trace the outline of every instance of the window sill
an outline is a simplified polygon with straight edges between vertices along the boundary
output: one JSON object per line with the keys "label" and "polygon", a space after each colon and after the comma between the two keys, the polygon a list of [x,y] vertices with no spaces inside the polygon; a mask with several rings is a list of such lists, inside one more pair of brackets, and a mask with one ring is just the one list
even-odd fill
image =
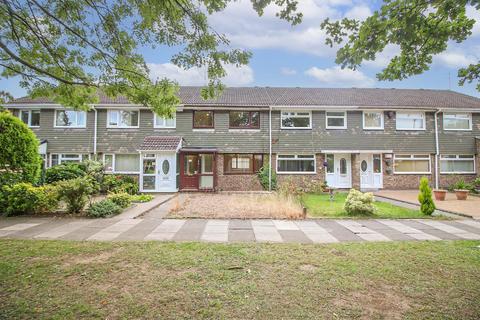
{"label": "window sill", "polygon": [[276,171],[277,175],[314,175],[318,173],[316,172],[280,172]]}
{"label": "window sill", "polygon": [[347,127],[326,127],[327,130],[343,130],[347,129]]}
{"label": "window sill", "polygon": [[440,172],[441,175],[476,175],[476,172]]}
{"label": "window sill", "polygon": [[443,129],[443,131],[454,131],[452,132],[458,131],[463,132],[468,131],[472,131],[471,127],[470,129]]}
{"label": "window sill", "polygon": [[238,128],[231,128],[227,131],[235,133],[244,133],[257,132],[261,132],[261,130],[257,128],[251,128],[253,129],[246,128],[242,129]]}
{"label": "window sill", "polygon": [[402,129],[396,128],[396,131],[426,131],[426,129]]}
{"label": "window sill", "polygon": [[363,128],[363,130],[368,131],[382,131],[385,129],[383,128]]}
{"label": "window sill", "polygon": [[193,128],[192,131],[194,132],[198,132],[211,133],[215,132],[215,129],[209,128]]}
{"label": "window sill", "polygon": [[430,175],[433,173],[429,172],[394,172],[394,175]]}
{"label": "window sill", "polygon": [[281,130],[312,130],[312,127],[281,127]]}

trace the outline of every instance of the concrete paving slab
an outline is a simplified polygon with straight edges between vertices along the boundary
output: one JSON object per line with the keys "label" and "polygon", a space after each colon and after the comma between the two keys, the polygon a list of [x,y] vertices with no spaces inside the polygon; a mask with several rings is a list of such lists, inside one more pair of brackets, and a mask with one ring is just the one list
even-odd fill
{"label": "concrete paving slab", "polygon": [[339,240],[329,233],[326,229],[322,227],[314,221],[296,221],[295,223],[308,239],[314,243],[334,243]]}
{"label": "concrete paving slab", "polygon": [[[448,221],[448,224],[471,233],[480,234],[480,227],[477,228],[476,226],[468,224],[469,223],[461,223],[463,222],[467,222],[470,220],[458,220],[454,221]],[[476,221],[472,221],[470,222],[474,222]]]}
{"label": "concrete paving slab", "polygon": [[29,228],[27,228],[23,230],[15,231],[15,232],[8,235],[9,238],[20,239],[30,239],[39,234],[48,230],[54,229],[55,228],[65,223],[66,221],[62,219],[51,219],[53,220],[49,220],[45,223],[41,223]]}
{"label": "concrete paving slab", "polygon": [[248,230],[246,229],[231,229],[230,227],[228,235],[228,241],[231,242],[254,242],[255,240],[255,236],[253,230],[253,229]]}
{"label": "concrete paving slab", "polygon": [[466,231],[444,223],[437,221],[428,221],[424,220],[420,222],[423,223],[441,231],[452,234],[459,237],[460,238],[472,240],[480,240],[480,235],[472,233]]}
{"label": "concrete paving slab", "polygon": [[139,223],[128,230],[122,233],[114,239],[116,241],[143,240],[145,236],[151,233],[161,222],[161,220],[147,220],[139,219],[140,221]]}
{"label": "concrete paving slab", "polygon": [[480,229],[480,223],[479,221],[469,220],[458,220],[455,222],[467,225],[475,228]]}
{"label": "concrete paving slab", "polygon": [[236,229],[243,230],[252,230],[251,220],[246,220],[232,219],[234,220],[230,220],[229,229],[232,230]]}
{"label": "concrete paving slab", "polygon": [[294,231],[299,230],[299,227],[293,222],[295,221],[279,220],[273,220],[273,222],[277,230],[289,230]]}
{"label": "concrete paving slab", "polygon": [[253,230],[255,237],[256,241],[261,242],[283,242],[283,241],[277,229],[273,226],[273,221],[271,226],[267,225],[257,225],[252,222]]}
{"label": "concrete paving slab", "polygon": [[[428,234],[418,229],[413,228],[397,220],[378,220],[377,222],[381,223],[401,233],[406,235],[408,237],[418,240],[440,240],[438,237]],[[392,240],[398,240],[393,238],[392,238]]]}
{"label": "concrete paving slab", "polygon": [[108,227],[119,221],[115,219],[93,219],[91,223],[76,230],[66,234],[58,238],[62,240],[73,240],[80,241],[85,240],[96,233],[103,229]]}
{"label": "concrete paving slab", "polygon": [[335,220],[317,220],[317,223],[322,227],[331,235],[336,239],[341,242],[347,241],[352,242],[360,241],[364,240],[357,235],[341,225]]}
{"label": "concrete paving slab", "polygon": [[87,238],[87,240],[96,241],[104,241],[113,240],[119,236],[122,233],[130,229],[141,222],[143,221],[139,219],[125,219],[118,222],[106,228],[101,230],[98,232]]}
{"label": "concrete paving slab", "polygon": [[144,240],[158,240],[160,241],[171,240],[184,224],[185,224],[186,220],[182,219],[169,219],[162,221],[162,223],[149,234],[145,236]]}
{"label": "concrete paving slab", "polygon": [[202,241],[215,242],[228,242],[228,230],[229,220],[208,220],[206,224],[202,234],[200,238]]}
{"label": "concrete paving slab", "polygon": [[34,238],[39,239],[56,239],[61,237],[67,234],[77,230],[94,222],[92,221],[94,220],[81,220],[79,221],[75,221],[71,222],[61,225],[56,228],[50,228],[46,231],[36,235]]}
{"label": "concrete paving slab", "polygon": [[252,227],[253,226],[274,226],[274,224],[272,220],[266,219],[260,219],[256,220],[251,220]]}
{"label": "concrete paving slab", "polygon": [[182,226],[172,239],[174,241],[199,241],[205,227],[207,220],[201,219],[192,219],[190,220],[186,220],[185,224]]}
{"label": "concrete paving slab", "polygon": [[292,230],[286,229],[288,230],[282,229],[284,230],[279,230],[279,232],[283,240],[283,242],[290,243],[312,243],[313,241],[307,237],[305,233],[299,230]]}
{"label": "concrete paving slab", "polygon": [[361,238],[368,241],[392,241],[389,238],[375,231],[364,226],[359,222],[351,220],[339,220],[337,222],[354,233]]}

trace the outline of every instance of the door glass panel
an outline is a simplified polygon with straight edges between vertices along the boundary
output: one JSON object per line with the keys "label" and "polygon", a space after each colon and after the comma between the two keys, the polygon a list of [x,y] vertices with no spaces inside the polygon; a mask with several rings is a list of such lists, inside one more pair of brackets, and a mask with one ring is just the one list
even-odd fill
{"label": "door glass panel", "polygon": [[347,174],[347,162],[345,158],[341,158],[340,161],[340,174],[344,175]]}
{"label": "door glass panel", "polygon": [[363,160],[361,163],[361,168],[362,172],[366,172],[368,166],[366,160]]}
{"label": "door glass panel", "polygon": [[332,154],[327,154],[326,158],[327,168],[327,173],[334,173],[334,155]]}
{"label": "door glass panel", "polygon": [[374,154],[373,157],[373,169],[374,173],[381,173],[381,156],[378,154]]}
{"label": "door glass panel", "polygon": [[155,174],[156,160],[154,159],[144,159],[143,162],[143,173],[146,174]]}
{"label": "door glass panel", "polygon": [[213,154],[202,154],[201,157],[202,164],[201,169],[201,173],[213,173]]}
{"label": "door glass panel", "polygon": [[170,165],[169,161],[165,159],[162,164],[162,170],[165,176],[166,175],[169,173]]}
{"label": "door glass panel", "polygon": [[200,179],[200,188],[205,189],[213,189],[213,176],[201,176]]}
{"label": "door glass panel", "polygon": [[143,179],[143,190],[155,190],[155,176],[144,176]]}
{"label": "door glass panel", "polygon": [[187,175],[193,175],[198,174],[198,156],[196,155],[185,155],[184,160],[184,174]]}

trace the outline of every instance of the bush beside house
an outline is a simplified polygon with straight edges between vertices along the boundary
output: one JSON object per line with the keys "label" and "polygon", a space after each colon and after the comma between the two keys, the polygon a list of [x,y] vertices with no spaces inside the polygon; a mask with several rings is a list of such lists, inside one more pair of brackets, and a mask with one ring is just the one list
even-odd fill
{"label": "bush beside house", "polygon": [[354,189],[351,189],[346,199],[344,207],[345,211],[350,215],[372,215],[375,213],[376,209],[374,205],[374,199],[373,194],[369,192],[367,193],[363,193]]}
{"label": "bush beside house", "polygon": [[418,198],[420,205],[420,210],[423,214],[428,215],[432,215],[436,208],[432,197],[432,191],[430,187],[429,186],[429,181],[427,177],[422,177],[421,179],[419,188],[420,192],[418,196]]}

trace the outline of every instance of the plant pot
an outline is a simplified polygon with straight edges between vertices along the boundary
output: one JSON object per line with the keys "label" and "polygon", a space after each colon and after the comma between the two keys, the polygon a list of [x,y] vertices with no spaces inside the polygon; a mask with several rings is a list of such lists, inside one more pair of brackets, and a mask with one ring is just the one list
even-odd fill
{"label": "plant pot", "polygon": [[444,201],[446,196],[447,191],[445,190],[433,190],[435,197],[435,199],[440,201]]}
{"label": "plant pot", "polygon": [[466,200],[469,192],[469,190],[465,190],[458,189],[454,190],[457,198],[457,200]]}

